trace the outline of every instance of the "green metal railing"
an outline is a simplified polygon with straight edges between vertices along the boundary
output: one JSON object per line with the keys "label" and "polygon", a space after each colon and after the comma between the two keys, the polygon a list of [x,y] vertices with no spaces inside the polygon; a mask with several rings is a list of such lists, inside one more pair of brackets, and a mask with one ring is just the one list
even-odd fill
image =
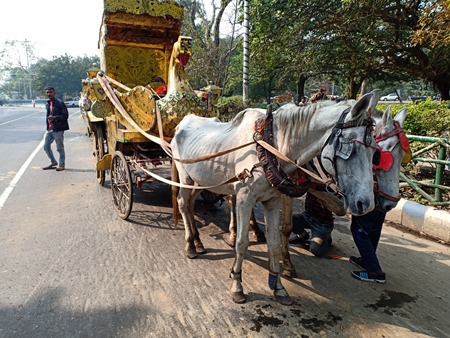
{"label": "green metal railing", "polygon": [[[449,148],[450,150],[450,139],[446,138],[428,137],[423,136],[407,135],[409,142],[419,141],[417,142],[431,143],[430,145],[413,153],[412,156],[412,161],[416,164],[419,162],[428,163],[432,166],[436,166],[434,181],[426,180],[420,181],[409,178],[402,172],[400,172],[400,179],[407,183],[400,183],[401,188],[408,185],[421,195],[432,205],[450,205],[450,201],[443,201],[443,191],[450,191],[450,187],[443,185],[445,170],[445,166],[450,166],[450,162],[446,155]],[[425,154],[435,149],[438,153],[438,158],[418,157]],[[424,191],[421,187],[427,187],[435,189],[434,197]]]}

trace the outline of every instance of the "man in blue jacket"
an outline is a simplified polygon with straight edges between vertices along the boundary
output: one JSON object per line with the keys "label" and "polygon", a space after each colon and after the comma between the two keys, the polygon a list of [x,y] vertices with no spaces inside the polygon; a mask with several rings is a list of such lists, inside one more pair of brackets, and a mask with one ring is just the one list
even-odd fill
{"label": "man in blue jacket", "polygon": [[[68,111],[64,102],[56,98],[56,90],[52,87],[46,87],[45,92],[49,100],[47,101],[46,108],[46,123],[47,127],[44,142],[44,150],[49,158],[50,160],[50,164],[42,169],[47,170],[56,168],[56,171],[61,171],[65,169],[65,161],[64,138],[64,131],[69,129],[68,120]],[[52,152],[51,145],[55,141],[57,150],[59,154],[59,166]]]}

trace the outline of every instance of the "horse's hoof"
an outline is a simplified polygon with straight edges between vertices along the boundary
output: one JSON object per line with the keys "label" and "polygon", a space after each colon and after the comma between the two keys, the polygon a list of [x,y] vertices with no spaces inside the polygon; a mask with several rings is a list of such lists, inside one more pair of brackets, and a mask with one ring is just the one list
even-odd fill
{"label": "horse's hoof", "polygon": [[293,304],[294,300],[293,302],[292,296],[291,298],[288,294],[288,296],[281,296],[274,294],[275,298],[277,302],[283,305],[289,306]]}
{"label": "horse's hoof", "polygon": [[284,269],[282,273],[285,277],[292,278],[297,278],[298,276],[295,269]]}
{"label": "horse's hoof", "polygon": [[243,292],[241,291],[239,292],[233,292],[231,293],[233,302],[240,304],[244,303],[246,302],[246,298]]}
{"label": "horse's hoof", "polygon": [[199,254],[203,254],[207,253],[207,250],[202,246],[197,246],[196,248],[196,252]]}
{"label": "horse's hoof", "polygon": [[190,259],[194,259],[198,257],[198,253],[194,251],[193,252],[191,251],[187,252],[186,251],[186,256]]}

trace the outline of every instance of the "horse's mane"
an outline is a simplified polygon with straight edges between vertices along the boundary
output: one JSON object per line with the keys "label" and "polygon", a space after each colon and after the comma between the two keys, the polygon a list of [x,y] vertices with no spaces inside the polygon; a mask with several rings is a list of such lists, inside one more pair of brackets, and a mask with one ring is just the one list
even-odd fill
{"label": "horse's mane", "polygon": [[277,118],[278,132],[281,137],[281,142],[285,144],[294,138],[296,134],[307,134],[313,115],[317,113],[321,108],[331,106],[348,106],[347,101],[342,101],[338,103],[328,100],[325,100],[303,106],[297,106],[294,104],[288,104],[281,107],[274,113],[274,118]]}

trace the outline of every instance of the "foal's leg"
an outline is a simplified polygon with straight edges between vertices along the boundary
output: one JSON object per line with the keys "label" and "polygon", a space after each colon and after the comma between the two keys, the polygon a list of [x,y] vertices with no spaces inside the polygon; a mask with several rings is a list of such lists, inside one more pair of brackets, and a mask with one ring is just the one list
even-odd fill
{"label": "foal's leg", "polygon": [[294,278],[298,277],[295,268],[295,267],[291,261],[289,251],[289,237],[291,233],[293,227],[292,223],[293,205],[294,200],[290,197],[283,194],[282,197],[282,232],[283,236],[282,249],[282,254],[283,274],[288,277]]}
{"label": "foal's leg", "polygon": [[184,223],[185,229],[185,238],[186,244],[185,249],[187,257],[191,259],[196,258],[198,255],[197,250],[196,252],[194,241],[195,235],[194,231],[197,231],[197,237],[198,233],[195,223],[193,212],[193,208],[190,207],[190,201],[191,193],[190,189],[180,188],[177,198],[179,209]]}
{"label": "foal's leg", "polygon": [[274,296],[278,302],[284,305],[290,305],[294,302],[283,286],[280,279],[281,267],[280,263],[281,255],[281,251],[279,227],[279,219],[280,197],[275,197],[262,203],[263,204],[266,226],[266,232],[269,260],[269,288],[274,291]]}

